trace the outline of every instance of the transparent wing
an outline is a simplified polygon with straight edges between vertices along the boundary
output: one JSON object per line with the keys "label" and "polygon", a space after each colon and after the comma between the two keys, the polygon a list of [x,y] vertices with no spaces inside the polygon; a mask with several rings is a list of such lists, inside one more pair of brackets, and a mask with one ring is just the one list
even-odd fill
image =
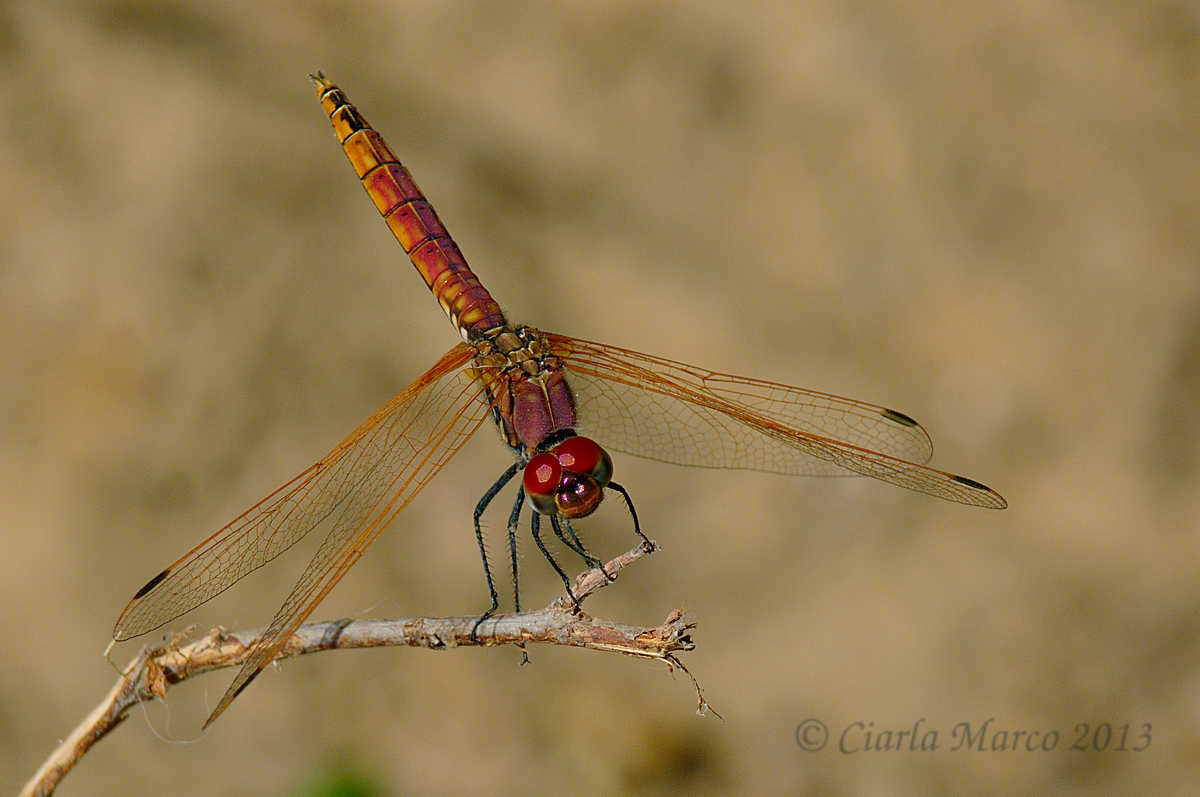
{"label": "transparent wing", "polygon": [[392,412],[393,421],[383,425],[390,428],[377,445],[388,454],[386,463],[366,474],[285,602],[251,652],[229,688],[204,725],[211,724],[263,668],[276,656],[288,639],[384,529],[474,433],[490,412],[490,406],[480,395],[480,384],[466,371],[459,371],[434,381],[435,388],[418,390],[404,409]]}
{"label": "transparent wing", "polygon": [[[478,388],[463,367],[471,360],[472,351],[461,343],[444,356],[434,367],[372,416],[324,458],[211,536],[144,586],[125,609],[115,625],[114,640],[124,640],[158,628],[212,598],[292,546],[340,506],[343,512],[331,535],[346,534],[345,525],[364,526],[387,489],[391,489],[389,505],[405,505],[487,415],[487,405],[477,397]],[[329,558],[323,546],[314,564]]]}
{"label": "transparent wing", "polygon": [[577,400],[579,430],[616,451],[689,466],[755,470],[796,475],[866,475],[956,502],[994,508],[1004,508],[1004,498],[978,482],[923,466],[932,454],[932,445],[925,431],[907,415],[882,407],[799,388],[715,372],[607,345],[547,333],[553,352],[565,359]]}

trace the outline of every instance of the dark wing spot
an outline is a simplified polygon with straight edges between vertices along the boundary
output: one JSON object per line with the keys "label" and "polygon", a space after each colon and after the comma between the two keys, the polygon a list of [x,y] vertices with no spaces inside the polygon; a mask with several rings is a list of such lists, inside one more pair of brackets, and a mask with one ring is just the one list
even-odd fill
{"label": "dark wing spot", "polygon": [[888,409],[884,409],[880,414],[886,419],[908,427],[918,427],[919,425],[914,419],[904,414],[894,410]]}
{"label": "dark wing spot", "polygon": [[978,482],[962,476],[954,475],[951,477],[956,481],[969,487],[980,490],[990,492],[990,488]]}
{"label": "dark wing spot", "polygon": [[138,600],[148,593],[169,575],[170,569],[168,568],[157,575],[138,591],[134,597],[134,600]]}

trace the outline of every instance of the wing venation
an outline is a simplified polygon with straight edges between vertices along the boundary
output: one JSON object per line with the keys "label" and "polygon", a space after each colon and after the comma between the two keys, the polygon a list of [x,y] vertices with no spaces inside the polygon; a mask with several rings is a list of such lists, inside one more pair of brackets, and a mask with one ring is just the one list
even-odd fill
{"label": "wing venation", "polygon": [[[428,372],[373,415],[322,459],[201,543],[141,589],[119,617],[113,635],[118,642],[156,629],[207,601],[291,547],[352,496],[372,482],[373,475],[402,472],[416,441],[432,433],[421,415],[432,407],[450,407],[473,418],[487,408],[472,392],[472,380],[463,367],[471,360],[472,350],[459,343]],[[471,400],[481,408],[468,414]]]}
{"label": "wing venation", "polygon": [[929,436],[912,418],[888,408],[795,387],[724,374],[620,348],[549,334],[552,351],[565,360],[577,398],[579,429],[612,450],[688,466],[755,470],[794,475],[866,475],[956,502],[994,508],[1006,506],[1001,496],[975,481],[923,466],[933,454]]}

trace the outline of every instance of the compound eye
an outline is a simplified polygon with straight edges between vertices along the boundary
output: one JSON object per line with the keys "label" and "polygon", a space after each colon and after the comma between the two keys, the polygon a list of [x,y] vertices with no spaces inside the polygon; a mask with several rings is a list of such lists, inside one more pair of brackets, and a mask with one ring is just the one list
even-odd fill
{"label": "compound eye", "polygon": [[554,499],[558,512],[568,519],[575,519],[585,517],[595,511],[603,497],[603,487],[594,479],[588,476],[565,472]]}
{"label": "compound eye", "polygon": [[523,475],[523,484],[529,504],[540,514],[556,514],[555,495],[563,474],[562,466],[553,454],[543,453],[535,456],[527,463]]}
{"label": "compound eye", "polygon": [[605,450],[597,443],[589,438],[574,436],[563,441],[551,449],[565,471],[589,476],[597,482],[602,489],[611,479],[613,468],[611,459]]}

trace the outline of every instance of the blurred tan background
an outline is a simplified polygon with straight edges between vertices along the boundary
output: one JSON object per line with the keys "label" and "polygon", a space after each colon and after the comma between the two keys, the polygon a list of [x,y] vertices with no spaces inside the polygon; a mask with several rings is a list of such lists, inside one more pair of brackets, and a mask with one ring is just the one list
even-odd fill
{"label": "blurred tan background", "polygon": [[[120,609],[149,576],[321,456],[458,339],[352,176],[306,77],[319,68],[340,84],[415,174],[480,276],[515,320],[706,366],[883,403],[919,418],[936,441],[934,465],[989,483],[1011,502],[1005,513],[970,509],[862,479],[809,480],[685,469],[617,457],[617,478],[631,489],[647,532],[664,546],[588,605],[604,618],[654,625],[681,605],[695,614],[697,650],[684,658],[725,720],[695,716],[691,684],[658,666],[588,651],[534,648],[526,668],[515,649],[330,653],[267,670],[203,738],[198,728],[232,676],[217,674],[180,689],[106,738],[66,780],[60,794],[278,795],[312,793],[330,772],[349,772],[380,794],[1191,794],[1200,776],[1200,137],[1200,11],[1193,3],[555,2],[27,2],[0,2],[0,793],[13,793],[115,680],[101,654]],[[473,504],[510,460],[492,432],[481,433],[384,536],[313,617],[466,614],[488,605],[469,518]],[[943,735],[938,753],[803,753],[793,734],[811,716],[837,734],[854,721],[900,731],[920,718]],[[295,552],[179,623],[250,628],[267,623],[306,561]],[[992,729],[1060,732],[1055,752],[950,752],[952,727],[992,719]],[[1069,752],[1076,725],[1106,723],[1153,729],[1144,752]],[[633,544],[626,519],[611,506],[583,525],[590,546],[611,556]],[[543,606],[561,586],[525,536],[523,574],[528,606]],[[507,508],[489,518],[498,543]]]}

